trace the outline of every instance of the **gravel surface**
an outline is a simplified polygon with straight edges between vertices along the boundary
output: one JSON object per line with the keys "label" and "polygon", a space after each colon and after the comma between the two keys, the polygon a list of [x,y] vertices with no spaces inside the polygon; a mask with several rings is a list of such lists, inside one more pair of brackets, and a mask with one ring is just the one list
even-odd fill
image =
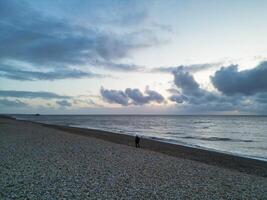
{"label": "gravel surface", "polygon": [[267,199],[267,178],[243,173],[194,161],[169,156],[159,153],[118,144],[80,135],[71,134],[29,122],[23,122],[5,119],[0,119],[0,199]]}

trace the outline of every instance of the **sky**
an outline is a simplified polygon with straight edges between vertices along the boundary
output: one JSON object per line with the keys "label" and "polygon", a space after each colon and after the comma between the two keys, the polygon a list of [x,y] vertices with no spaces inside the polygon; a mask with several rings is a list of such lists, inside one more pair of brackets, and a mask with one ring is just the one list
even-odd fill
{"label": "sky", "polygon": [[204,0],[145,0],[70,0],[66,1],[60,0],[0,0],[0,113],[35,114],[147,114],[192,114],[267,115],[267,109],[267,0],[226,0],[222,1]]}

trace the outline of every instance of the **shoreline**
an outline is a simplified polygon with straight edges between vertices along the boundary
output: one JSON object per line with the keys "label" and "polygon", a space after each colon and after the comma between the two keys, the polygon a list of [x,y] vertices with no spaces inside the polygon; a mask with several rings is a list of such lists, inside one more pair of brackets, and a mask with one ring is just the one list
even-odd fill
{"label": "shoreline", "polygon": [[[215,149],[204,147],[197,145],[193,145],[185,143],[173,141],[171,140],[167,140],[163,138],[152,137],[148,137],[136,134],[142,139],[146,139],[154,141],[173,145],[181,146],[191,148],[199,150],[204,150],[213,152],[218,153],[224,154],[232,156],[255,160],[262,161],[267,163],[267,158],[259,157],[255,157],[247,155],[237,154],[239,153],[233,153],[225,151],[222,151]],[[89,130],[96,131],[100,131],[107,132],[111,134],[125,135],[128,136],[134,137],[133,135],[124,133],[116,132],[94,128],[90,128],[75,126],[61,125],[57,125],[59,126],[75,128],[79,128]],[[48,124],[42,123],[40,124],[51,125],[55,125],[53,124]]]}
{"label": "shoreline", "polygon": [[[175,157],[196,161],[207,164],[234,170],[245,173],[265,177],[267,177],[267,162],[262,160],[235,155],[204,149],[176,144],[169,143],[152,139],[145,138],[141,138],[140,144],[142,149],[158,152],[164,154]],[[86,136],[91,137],[118,144],[134,147],[134,136],[106,131],[94,129],[90,129],[74,127],[57,125],[47,124],[25,120],[21,120],[13,118],[8,117],[9,120],[14,120],[22,122],[38,124],[42,126],[51,128],[67,132],[73,134]],[[2,116],[0,118],[6,118]]]}
{"label": "shoreline", "polygon": [[[250,152],[246,154],[242,153],[242,151],[238,151],[234,152],[226,150],[218,149],[211,147],[199,145],[195,143],[188,143],[188,142],[175,139],[163,138],[165,137],[149,136],[144,135],[142,134],[146,131],[140,132],[137,131],[136,134],[142,137],[142,138],[165,143],[197,149],[210,151],[229,155],[245,158],[267,162],[267,157],[261,155],[265,155],[263,151],[262,154],[258,155],[254,155]],[[109,132],[112,134],[116,134],[132,136],[135,135],[135,134],[130,133],[127,131],[118,130],[114,130],[110,131],[109,129],[105,128],[97,127],[93,126],[89,127],[81,125],[77,125],[70,123],[65,123],[57,124],[45,122],[41,120],[42,121],[35,121],[35,119],[25,118],[19,116],[31,116],[28,114],[12,114],[8,115],[3,115],[9,118],[10,118],[18,120],[29,121],[42,124],[68,127],[85,129],[94,131],[100,131]],[[202,139],[205,140],[211,139],[211,141],[220,141],[220,139],[230,140],[236,140],[232,138],[218,138],[218,140],[213,140],[213,137],[209,138],[210,137]],[[267,117],[264,115],[234,115],[239,117],[242,116],[248,116]],[[47,117],[52,116],[64,116],[66,115],[62,115],[58,114],[60,115],[42,115]],[[100,114],[98,115],[84,115],[87,116],[107,116],[105,115]],[[255,142],[257,141],[250,140],[246,140],[243,142]],[[140,116],[138,115],[118,115],[121,116]],[[220,115],[202,115],[205,116],[222,116]],[[151,115],[152,117],[155,116],[166,116],[164,115]],[[70,116],[84,116],[82,115],[74,115],[70,114]],[[196,116],[194,115],[180,115],[183,116]],[[194,139],[198,139],[203,140],[200,138],[194,138],[194,136],[191,137]],[[151,116],[149,115],[139,115],[142,116]],[[186,131],[185,133],[190,133],[190,131]],[[223,117],[228,116],[229,115],[224,115]],[[118,116],[116,115],[109,115],[112,116]],[[0,117],[3,116],[0,113]],[[173,116],[171,115],[165,115],[168,116]],[[178,115],[172,115],[175,116],[180,116]],[[201,115],[195,115],[198,116],[203,116]]]}
{"label": "shoreline", "polygon": [[[101,131],[89,130],[75,128],[54,126],[31,122],[4,118],[0,118],[0,199],[147,199],[266,199],[267,183],[264,171],[260,171],[256,166],[258,162],[252,161],[255,165],[251,167],[255,170],[254,174],[243,173],[236,170],[223,167],[220,163],[206,164],[210,157],[200,156],[200,152],[187,147],[187,153],[182,147],[143,139],[141,148],[135,148],[133,138]],[[201,162],[196,161],[191,157],[195,154],[202,158]],[[170,152],[176,155],[170,157]],[[214,157],[214,153],[208,153]],[[236,161],[231,164],[237,165]]]}

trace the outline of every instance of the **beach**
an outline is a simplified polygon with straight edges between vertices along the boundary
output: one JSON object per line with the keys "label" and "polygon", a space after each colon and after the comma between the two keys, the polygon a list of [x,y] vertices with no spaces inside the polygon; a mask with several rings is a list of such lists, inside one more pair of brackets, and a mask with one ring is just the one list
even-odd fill
{"label": "beach", "polygon": [[204,150],[187,147],[141,138],[141,148],[134,148],[134,138],[130,136],[101,131],[52,125],[46,125],[25,121],[4,118],[0,118],[0,199],[267,199],[267,162]]}

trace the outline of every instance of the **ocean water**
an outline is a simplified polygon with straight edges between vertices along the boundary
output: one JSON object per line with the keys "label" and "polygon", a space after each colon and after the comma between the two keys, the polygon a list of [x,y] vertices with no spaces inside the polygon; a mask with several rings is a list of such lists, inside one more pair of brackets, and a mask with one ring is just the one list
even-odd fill
{"label": "ocean water", "polygon": [[137,135],[144,137],[162,141],[200,148],[208,149],[246,157],[250,157],[267,161],[267,116],[167,116],[151,115],[147,116],[141,115],[43,115],[39,116],[29,115],[14,115],[18,119],[24,119],[44,123],[86,128],[104,130],[110,131],[122,134]]}

